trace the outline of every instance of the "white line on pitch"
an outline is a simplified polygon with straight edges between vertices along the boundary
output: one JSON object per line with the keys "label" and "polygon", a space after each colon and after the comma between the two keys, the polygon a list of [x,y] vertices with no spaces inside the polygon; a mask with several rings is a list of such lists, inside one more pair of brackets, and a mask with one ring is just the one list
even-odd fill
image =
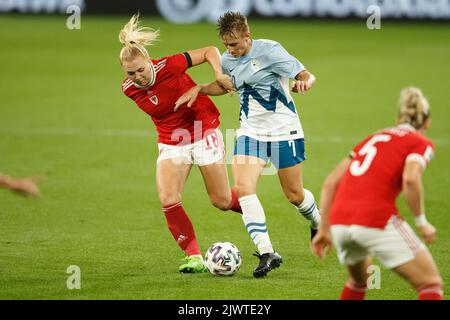
{"label": "white line on pitch", "polygon": [[[146,138],[155,137],[156,132],[152,130],[127,130],[111,129],[89,128],[77,128],[73,127],[69,128],[57,127],[42,127],[4,126],[0,127],[0,133],[34,135],[62,135],[85,136],[104,136],[127,137]],[[340,144],[345,143],[356,143],[365,137],[361,136],[360,138],[339,136],[321,136],[307,135],[305,139],[308,142]],[[436,138],[432,138],[433,142],[437,145],[442,146],[447,146],[450,144],[448,139]],[[225,133],[225,128],[221,131]]]}

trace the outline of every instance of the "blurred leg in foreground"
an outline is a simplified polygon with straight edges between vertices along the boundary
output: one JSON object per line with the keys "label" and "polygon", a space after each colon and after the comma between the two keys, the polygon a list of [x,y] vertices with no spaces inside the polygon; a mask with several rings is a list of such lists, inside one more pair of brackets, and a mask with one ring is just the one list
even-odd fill
{"label": "blurred leg in foreground", "polygon": [[31,177],[19,178],[15,179],[9,176],[0,173],[0,186],[25,196],[40,197],[40,192],[38,184],[42,179],[41,177]]}

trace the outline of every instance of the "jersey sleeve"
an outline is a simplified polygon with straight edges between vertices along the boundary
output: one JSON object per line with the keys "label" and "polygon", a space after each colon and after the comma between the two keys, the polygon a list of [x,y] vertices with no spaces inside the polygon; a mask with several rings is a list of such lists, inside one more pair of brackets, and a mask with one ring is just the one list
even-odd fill
{"label": "jersey sleeve", "polygon": [[221,57],[221,66],[223,74],[230,76],[231,76],[231,73],[229,71],[228,61],[225,56],[225,52]]}
{"label": "jersey sleeve", "polygon": [[188,68],[192,66],[192,61],[190,55],[186,52],[167,57],[167,61],[166,66],[171,73],[177,75],[184,73]]}
{"label": "jersey sleeve", "polygon": [[286,77],[291,79],[295,79],[296,75],[301,72],[305,70],[305,68],[301,62],[297,59],[291,55],[278,43],[275,43],[269,53],[269,58],[273,72],[283,77]]}
{"label": "jersey sleeve", "polygon": [[133,82],[128,78],[123,81],[121,89],[124,95],[131,98],[130,95],[130,88],[132,88]]}
{"label": "jersey sleeve", "polygon": [[434,150],[435,148],[432,142],[427,139],[416,139],[418,140],[408,151],[408,153],[406,157],[405,162],[411,161],[415,161],[418,162],[425,168],[434,156]]}

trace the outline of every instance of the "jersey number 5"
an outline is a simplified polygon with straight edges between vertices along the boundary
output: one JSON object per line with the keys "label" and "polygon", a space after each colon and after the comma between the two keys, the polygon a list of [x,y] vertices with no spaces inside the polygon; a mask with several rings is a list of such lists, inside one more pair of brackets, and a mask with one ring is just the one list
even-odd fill
{"label": "jersey number 5", "polygon": [[364,161],[355,160],[351,162],[350,169],[350,173],[354,176],[360,176],[364,174],[369,168],[377,153],[377,149],[375,144],[379,142],[387,142],[391,140],[391,135],[380,135],[375,135],[359,150],[358,155],[365,156]]}

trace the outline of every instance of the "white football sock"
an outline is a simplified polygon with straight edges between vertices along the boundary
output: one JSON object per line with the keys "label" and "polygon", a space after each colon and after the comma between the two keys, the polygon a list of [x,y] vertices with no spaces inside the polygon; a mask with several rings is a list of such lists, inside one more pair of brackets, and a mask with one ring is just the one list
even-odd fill
{"label": "white football sock", "polygon": [[312,228],[317,230],[321,220],[320,213],[315,202],[314,196],[313,195],[309,190],[305,189],[304,188],[304,193],[305,195],[304,200],[299,206],[295,206],[300,214],[308,220],[310,221],[311,225]]}
{"label": "white football sock", "polygon": [[274,252],[268,233],[266,225],[266,221],[265,217],[264,210],[256,194],[251,195],[238,198],[243,212],[242,217],[245,226],[251,238],[257,247],[260,254],[268,253],[272,253]]}

